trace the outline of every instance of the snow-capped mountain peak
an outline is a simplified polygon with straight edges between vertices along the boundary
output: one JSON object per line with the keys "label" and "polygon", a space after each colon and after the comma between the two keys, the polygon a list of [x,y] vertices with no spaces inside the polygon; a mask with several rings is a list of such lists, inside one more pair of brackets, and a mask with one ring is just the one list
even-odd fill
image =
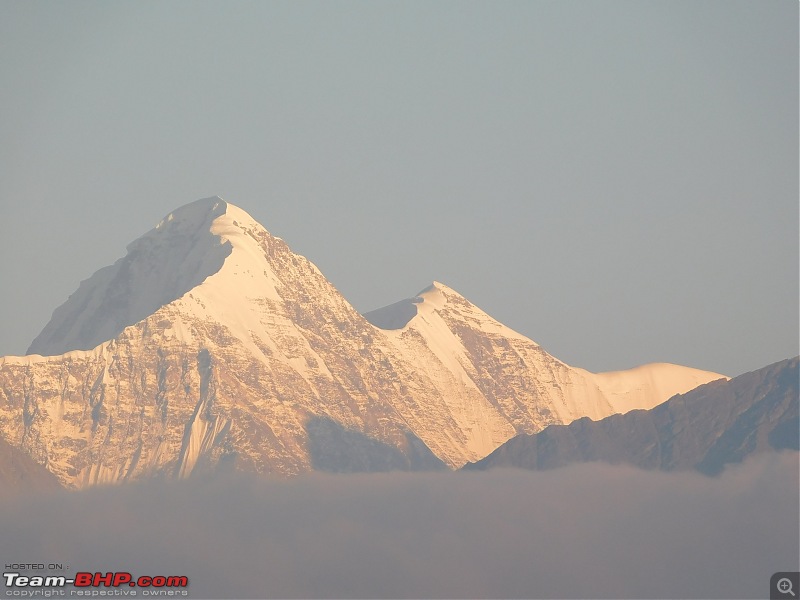
{"label": "snow-capped mountain peak", "polygon": [[133,243],[134,244],[153,235],[162,235],[169,233],[181,232],[191,234],[196,231],[209,229],[212,222],[217,218],[225,214],[228,209],[228,204],[218,196],[213,196],[189,203],[171,212],[166,216],[150,231]]}
{"label": "snow-capped mountain peak", "polygon": [[488,333],[501,333],[508,336],[521,338],[532,344],[537,344],[494,319],[455,290],[443,283],[434,281],[415,296],[369,312],[364,315],[373,325],[387,331],[402,330],[410,327],[416,329],[429,327],[442,319],[445,313]]}
{"label": "snow-capped mountain peak", "polygon": [[127,246],[127,254],[112,265],[99,270],[81,283],[77,291],[54,312],[50,321],[28,349],[28,354],[57,355],[73,350],[88,350],[118,335],[125,327],[135,324],[165,305],[179,298],[220,269],[233,248],[211,230],[217,220],[224,217],[229,206],[217,196],[196,201],[173,211],[151,230]]}
{"label": "snow-capped mountain peak", "polygon": [[[127,254],[112,265],[101,269],[81,283],[77,291],[53,313],[51,320],[30,346],[27,353],[51,356],[74,350],[89,350],[121,333],[126,327],[134,325],[170,303],[179,300],[196,288],[207,294],[209,298],[193,295],[194,301],[183,305],[192,313],[197,313],[197,306],[206,306],[200,312],[223,321],[242,312],[245,296],[277,298],[274,289],[276,277],[268,263],[264,247],[285,246],[281,240],[272,236],[245,211],[216,196],[193,202],[171,212],[151,230],[127,246]],[[210,315],[208,308],[216,304],[218,315]]]}
{"label": "snow-capped mountain peak", "polygon": [[567,423],[583,415],[598,419],[618,411],[663,402],[668,391],[685,391],[720,375],[697,371],[675,378],[686,369],[676,366],[597,376],[559,361],[526,337],[501,324],[446,285],[436,282],[411,298],[361,316],[308,259],[294,253],[243,210],[215,196],[192,203],[169,213],[156,227],[128,246],[128,255],[83,281],[30,346],[29,356],[0,358],[0,432],[70,486],[130,480],[151,474],[184,477],[199,469],[228,462],[243,470],[289,474],[310,470],[374,470],[453,467],[481,458],[517,433],[533,433],[552,423]]}

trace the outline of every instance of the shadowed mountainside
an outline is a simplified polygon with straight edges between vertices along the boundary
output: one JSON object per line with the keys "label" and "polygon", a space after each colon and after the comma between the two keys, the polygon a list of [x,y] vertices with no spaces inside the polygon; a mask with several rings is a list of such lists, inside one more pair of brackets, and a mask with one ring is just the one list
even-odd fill
{"label": "shadowed mountainside", "polygon": [[12,491],[43,491],[59,489],[61,487],[56,477],[44,467],[35,462],[24,452],[12,446],[0,436],[0,495],[6,494]]}
{"label": "shadowed mountainside", "polygon": [[553,425],[534,435],[520,435],[508,441],[485,458],[467,465],[464,469],[486,469],[496,467],[515,467],[533,470],[549,469],[579,462],[599,461],[630,464],[647,469],[669,470],[696,469],[708,475],[718,474],[726,464],[741,462],[748,455],[763,451],[789,449],[798,450],[800,425],[798,418],[798,358],[792,358],[726,381],[715,381],[673,398],[650,410],[635,410],[623,415],[613,415],[599,421],[582,418],[568,425]]}

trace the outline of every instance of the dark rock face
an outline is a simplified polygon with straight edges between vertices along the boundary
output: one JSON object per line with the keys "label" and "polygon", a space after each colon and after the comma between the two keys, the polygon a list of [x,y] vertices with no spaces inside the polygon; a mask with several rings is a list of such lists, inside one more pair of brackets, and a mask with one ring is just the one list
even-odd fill
{"label": "dark rock face", "polygon": [[553,425],[536,434],[517,436],[480,461],[466,465],[466,469],[485,469],[493,467],[515,467],[536,470],[553,468],[577,462],[599,461],[630,464],[647,469],[669,470],[696,469],[708,475],[718,474],[726,464],[740,462],[750,454],[769,450],[798,449],[800,395],[798,391],[798,358],[792,358],[726,381],[711,382],[685,394],[678,395],[650,410],[635,410],[623,415],[614,415],[596,422],[584,417],[568,425]]}
{"label": "dark rock face", "polygon": [[309,441],[309,451],[313,468],[320,471],[335,472],[360,472],[425,470],[446,470],[447,466],[433,454],[427,446],[411,433],[406,433],[408,444],[400,448],[369,437],[360,432],[346,429],[340,424],[328,418],[314,417],[306,425]]}

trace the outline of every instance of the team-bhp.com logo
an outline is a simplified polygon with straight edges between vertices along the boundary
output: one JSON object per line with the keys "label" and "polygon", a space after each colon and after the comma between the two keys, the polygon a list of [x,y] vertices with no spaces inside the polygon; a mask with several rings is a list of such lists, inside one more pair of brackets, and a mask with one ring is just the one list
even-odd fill
{"label": "team-bhp.com logo", "polygon": [[[70,595],[90,596],[113,595],[109,593],[104,593],[94,588],[144,588],[142,595],[168,595],[172,596],[176,595],[174,588],[184,589],[188,587],[189,583],[187,576],[142,576],[135,578],[129,572],[111,572],[105,573],[77,572],[74,577],[56,576],[23,575],[17,572],[7,572],[2,574],[7,588],[23,589],[33,591],[31,588],[41,590],[48,589],[53,591],[70,586],[83,589],[71,590]],[[135,592],[128,594],[112,594],[115,595],[136,595]],[[170,588],[172,593],[167,594],[165,588]],[[29,596],[45,595],[33,593]]]}

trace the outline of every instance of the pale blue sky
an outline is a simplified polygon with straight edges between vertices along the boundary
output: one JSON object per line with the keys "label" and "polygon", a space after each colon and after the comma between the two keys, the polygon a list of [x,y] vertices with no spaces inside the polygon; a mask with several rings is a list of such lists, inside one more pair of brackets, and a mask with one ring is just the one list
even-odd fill
{"label": "pale blue sky", "polygon": [[675,362],[735,375],[798,353],[798,6],[796,2],[291,2],[0,2],[0,282],[0,354],[22,354],[56,309],[91,273],[124,255],[126,245],[179,205],[216,194],[242,207],[319,267],[358,310],[367,311],[414,294],[436,279],[454,288],[496,318],[540,343],[559,359],[597,372],[654,361]]}

